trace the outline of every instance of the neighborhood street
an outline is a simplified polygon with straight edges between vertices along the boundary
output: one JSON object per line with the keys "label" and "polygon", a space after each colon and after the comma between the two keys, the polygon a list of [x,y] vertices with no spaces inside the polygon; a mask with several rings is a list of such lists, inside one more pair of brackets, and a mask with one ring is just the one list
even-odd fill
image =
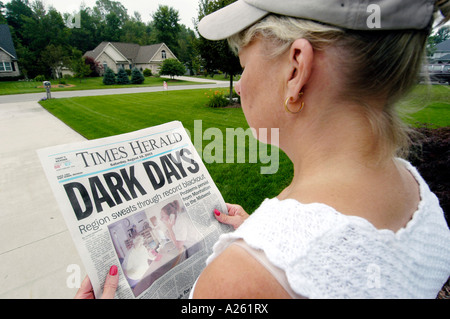
{"label": "neighborhood street", "polygon": [[[45,92],[32,94],[10,95],[0,96],[0,168],[2,175],[0,182],[0,298],[72,298],[78,289],[72,287],[78,277],[81,281],[86,274],[80,258],[76,250],[45,176],[35,151],[44,147],[80,141],[85,139],[41,107],[37,101],[46,96]],[[52,93],[52,98],[150,92],[162,91],[163,87],[135,88],[56,92]],[[214,84],[171,86],[169,90],[227,87],[230,83],[226,81],[219,81]],[[212,80],[197,80],[201,82],[215,82]],[[193,81],[194,77],[187,80]]]}
{"label": "neighborhood street", "polygon": [[[91,90],[67,91],[51,92],[52,98],[63,98],[89,96],[120,94],[141,93],[157,92],[165,90],[162,87],[136,87],[132,88],[121,88],[111,89]],[[202,79],[187,77],[176,77],[177,80],[183,80],[200,83],[197,85],[185,85],[169,86],[169,90],[182,90],[203,89],[225,87],[229,87],[229,81],[217,81],[206,79]],[[42,98],[46,97],[46,92],[40,93],[21,94],[13,95],[0,95],[0,104],[21,102],[38,101]]]}

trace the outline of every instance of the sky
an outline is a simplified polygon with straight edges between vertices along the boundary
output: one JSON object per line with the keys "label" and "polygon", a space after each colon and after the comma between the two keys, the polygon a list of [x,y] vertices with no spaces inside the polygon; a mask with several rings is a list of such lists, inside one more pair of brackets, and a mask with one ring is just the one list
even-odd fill
{"label": "sky", "polygon": [[[135,11],[140,12],[143,23],[151,20],[151,15],[157,10],[159,5],[166,5],[179,11],[180,23],[193,30],[195,29],[191,18],[197,18],[198,14],[198,0],[118,0],[127,10],[129,16],[133,16]],[[47,7],[52,6],[59,12],[62,14],[67,13],[73,13],[79,11],[80,6],[83,2],[86,7],[94,8],[96,0],[43,0],[43,2]],[[4,5],[11,0],[3,0]],[[34,0],[30,0],[31,4]]]}

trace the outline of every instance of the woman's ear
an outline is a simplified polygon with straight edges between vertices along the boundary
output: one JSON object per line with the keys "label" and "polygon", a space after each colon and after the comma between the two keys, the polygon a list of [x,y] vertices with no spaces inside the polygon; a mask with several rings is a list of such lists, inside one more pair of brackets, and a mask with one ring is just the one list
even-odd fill
{"label": "woman's ear", "polygon": [[312,70],[312,66],[314,58],[314,51],[311,44],[308,40],[304,39],[298,39],[293,42],[289,51],[289,70],[287,86],[287,97],[292,97],[291,101],[294,103],[298,100],[299,94],[307,83],[311,75]]}

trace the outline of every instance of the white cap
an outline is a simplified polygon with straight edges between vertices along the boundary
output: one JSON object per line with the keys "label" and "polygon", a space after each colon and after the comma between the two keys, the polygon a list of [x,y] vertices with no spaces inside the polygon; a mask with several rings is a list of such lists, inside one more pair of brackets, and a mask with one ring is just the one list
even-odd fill
{"label": "white cap", "polygon": [[346,29],[361,30],[380,30],[423,29],[429,26],[433,16],[435,0],[239,0],[203,18],[198,25],[198,31],[204,37],[211,40],[219,40],[227,38],[246,29],[270,13],[316,21]]}

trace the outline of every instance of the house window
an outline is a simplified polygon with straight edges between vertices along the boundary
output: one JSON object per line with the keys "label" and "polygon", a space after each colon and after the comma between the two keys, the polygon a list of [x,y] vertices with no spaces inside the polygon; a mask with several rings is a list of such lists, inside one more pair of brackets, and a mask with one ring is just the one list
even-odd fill
{"label": "house window", "polygon": [[103,62],[103,67],[105,71],[107,71],[105,70],[109,67],[108,66],[106,62]]}
{"label": "house window", "polygon": [[0,72],[11,72],[12,70],[11,62],[0,62]]}
{"label": "house window", "polygon": [[161,51],[162,59],[166,59],[167,58],[166,51],[164,50]]}

